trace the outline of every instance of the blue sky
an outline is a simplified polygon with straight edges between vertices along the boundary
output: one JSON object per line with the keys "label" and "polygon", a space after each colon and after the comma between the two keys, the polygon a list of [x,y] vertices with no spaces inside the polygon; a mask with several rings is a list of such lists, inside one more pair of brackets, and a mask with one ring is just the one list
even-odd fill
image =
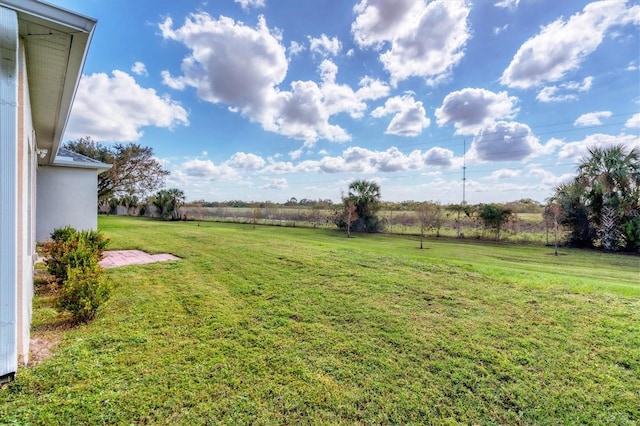
{"label": "blue sky", "polygon": [[87,136],[104,143],[133,142],[150,147],[171,173],[165,185],[184,189],[188,200],[251,200],[283,202],[292,197],[337,200],[353,179],[370,179],[380,184],[384,201],[430,200],[456,204],[462,200],[462,167],[466,164],[466,196],[469,203],[510,201],[525,198],[544,201],[558,184],[568,180],[589,147],[616,144],[640,148],[640,6],[639,1],[463,0],[211,0],[207,1],[137,0],[51,0],[53,4],[99,19],[64,140]]}

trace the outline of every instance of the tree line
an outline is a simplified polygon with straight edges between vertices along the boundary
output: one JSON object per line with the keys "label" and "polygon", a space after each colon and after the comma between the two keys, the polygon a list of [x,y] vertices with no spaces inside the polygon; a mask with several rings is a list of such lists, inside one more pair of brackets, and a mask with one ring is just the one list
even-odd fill
{"label": "tree line", "polygon": [[[331,199],[291,198],[282,204],[287,207],[309,208],[317,211],[314,221],[319,224],[319,211],[325,209],[333,212],[329,220],[349,235],[353,232],[383,232],[386,224],[379,214],[380,210],[409,210],[416,213],[422,239],[427,230],[439,230],[443,209],[456,211],[464,218],[474,217],[481,221],[485,229],[493,231],[496,239],[500,239],[501,231],[512,219],[515,213],[539,212],[546,223],[554,225],[554,236],[567,232],[566,243],[576,247],[600,248],[612,252],[640,252],[640,150],[634,148],[629,150],[619,145],[608,148],[592,148],[577,168],[577,174],[571,182],[560,185],[545,205],[526,199],[504,204],[453,205],[445,206],[432,202],[408,201],[394,203],[382,201],[380,185],[376,182],[362,179],[352,181],[336,206]],[[89,138],[83,138],[65,144],[65,148],[113,166],[98,176],[98,202],[101,209],[108,212],[121,206],[131,213],[145,214],[145,210],[152,206],[160,218],[177,220],[183,218],[179,210],[185,203],[185,193],[178,188],[164,189],[164,182],[169,173],[153,155],[153,148],[132,144],[118,144],[108,147]],[[262,210],[281,205],[270,202],[251,202],[236,200],[221,202],[202,201],[190,202],[188,206],[251,208],[254,223],[263,216]]]}

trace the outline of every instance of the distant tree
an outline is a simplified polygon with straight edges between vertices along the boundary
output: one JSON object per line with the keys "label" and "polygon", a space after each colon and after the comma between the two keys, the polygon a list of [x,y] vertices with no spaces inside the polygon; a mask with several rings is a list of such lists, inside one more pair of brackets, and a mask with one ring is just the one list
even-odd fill
{"label": "distant tree", "polygon": [[483,223],[485,228],[489,228],[494,230],[496,234],[496,240],[500,240],[500,231],[504,224],[508,221],[512,214],[512,210],[496,204],[485,204],[481,206],[478,214]]}
{"label": "distant tree", "polygon": [[139,204],[139,200],[137,196],[132,194],[126,194],[122,196],[121,196],[118,203],[127,209],[127,214],[131,215]]}
{"label": "distant tree", "polygon": [[595,236],[595,231],[589,219],[589,209],[585,192],[579,182],[574,180],[573,182],[561,185],[556,188],[556,192],[551,199],[551,202],[557,203],[562,211],[560,219],[560,224],[566,226],[570,231],[568,238],[569,245],[576,247],[592,247]]}
{"label": "distant tree", "polygon": [[351,230],[352,224],[358,220],[357,207],[353,201],[347,201],[345,208],[345,219],[348,239],[351,237]]}
{"label": "distant tree", "polygon": [[132,195],[141,199],[145,198],[164,185],[164,179],[169,173],[154,156],[152,148],[134,144],[116,144],[111,148],[94,141],[88,137],[68,142],[64,146],[70,150],[113,166],[98,176],[98,200],[100,204],[106,203],[112,198],[118,198],[124,195]]}
{"label": "distant tree", "polygon": [[[564,213],[562,207],[556,202],[548,202],[547,208],[546,206],[544,214],[545,221],[551,222],[553,230],[554,238],[554,252],[555,256],[558,256],[558,239],[559,225],[562,219]],[[547,245],[548,243],[548,236],[547,238]]]}
{"label": "distant tree", "polygon": [[442,211],[441,204],[425,202],[416,205],[415,210],[417,214],[420,226],[420,249],[423,249],[423,241],[425,236],[425,232],[429,229],[436,229],[439,237],[439,232],[442,221],[441,215]]}
{"label": "distant tree", "polygon": [[255,230],[257,222],[264,217],[264,213],[263,209],[260,204],[261,203],[254,203],[252,207],[251,214],[251,221]]}
{"label": "distant tree", "polygon": [[105,203],[107,207],[107,213],[110,214],[117,214],[117,208],[120,204],[120,200],[114,197],[111,198],[110,197],[106,203]]}
{"label": "distant tree", "polygon": [[152,199],[152,204],[158,209],[158,213],[161,218],[167,220],[169,219],[174,220],[179,220],[180,216],[179,209],[183,204],[185,200],[185,196],[183,190],[175,188],[158,191]]}
{"label": "distant tree", "polygon": [[325,205],[320,203],[316,203],[312,208],[311,215],[313,220],[314,226],[314,228],[318,228],[320,225],[320,223],[323,219],[323,212],[325,209]]}
{"label": "distant tree", "polygon": [[98,142],[93,141],[91,137],[78,138],[76,141],[70,141],[64,144],[65,148],[85,156],[107,164],[113,164],[115,160],[114,152],[105,145]]}
{"label": "distant tree", "polygon": [[359,219],[355,230],[365,230],[368,232],[380,232],[382,229],[382,222],[377,218],[377,213],[380,207],[380,200],[381,196],[380,187],[376,182],[364,180],[356,180],[349,185],[349,191],[347,197],[342,201],[346,206],[351,201],[356,207],[356,213]]}
{"label": "distant tree", "polygon": [[291,197],[285,204],[285,206],[294,206],[298,204],[298,201],[296,197]]}

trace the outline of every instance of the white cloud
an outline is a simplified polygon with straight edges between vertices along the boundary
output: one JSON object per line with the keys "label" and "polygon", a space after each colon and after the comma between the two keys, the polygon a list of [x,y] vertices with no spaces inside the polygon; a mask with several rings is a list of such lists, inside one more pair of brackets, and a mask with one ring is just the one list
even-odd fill
{"label": "white cloud", "polygon": [[232,156],[228,162],[228,164],[236,167],[243,170],[257,170],[265,166],[266,163],[264,159],[261,157],[251,153],[247,154],[243,152],[237,152]]}
{"label": "white cloud", "polygon": [[243,10],[247,11],[252,7],[256,8],[260,8],[265,7],[265,1],[267,0],[234,0],[235,2],[240,4]]}
{"label": "white cloud", "polygon": [[97,73],[89,75],[83,75],[80,81],[66,135],[71,138],[89,136],[98,141],[127,142],[135,142],[141,138],[145,127],[157,127],[171,129],[179,125],[189,125],[188,114],[184,107],[178,102],[167,96],[159,96],[154,89],[141,87],[130,74],[114,69],[111,77],[103,73]]}
{"label": "white cloud", "polygon": [[288,49],[289,54],[291,57],[296,56],[305,50],[305,46],[295,41],[291,41],[290,45]]}
{"label": "white cloud", "polygon": [[268,183],[260,187],[260,188],[265,189],[267,189],[280,190],[289,188],[287,180],[284,178],[276,178],[274,179],[270,179]]}
{"label": "white cloud", "polygon": [[148,72],[144,63],[137,61],[139,62],[135,62],[131,69],[131,71],[135,74],[143,76],[148,76]]}
{"label": "white cloud", "polygon": [[213,161],[207,160],[193,159],[182,164],[178,169],[183,176],[194,178],[210,180],[234,180],[238,178],[238,174],[236,170],[226,165],[217,166]]}
{"label": "white cloud", "polygon": [[324,59],[319,68],[322,80],[320,88],[321,96],[319,101],[329,116],[341,113],[348,113],[352,118],[361,118],[367,106],[363,99],[364,91],[359,95],[350,87],[346,85],[340,85],[335,82],[338,68],[332,61]]}
{"label": "white cloud", "polygon": [[214,103],[224,103],[238,107],[241,112],[253,120],[259,122],[267,129],[274,130],[272,105],[277,102],[278,94],[275,86],[282,82],[286,75],[288,66],[284,48],[280,42],[279,35],[270,31],[263,17],[259,18],[257,26],[252,28],[223,16],[217,20],[204,12],[187,17],[182,27],[174,30],[171,18],[167,18],[160,26],[163,37],[184,43],[192,52],[182,62],[183,77],[171,77],[168,73],[164,74],[166,83],[175,88],[194,87],[201,99]]}
{"label": "white cloud", "polygon": [[575,122],[574,121],[574,126],[590,126],[601,125],[602,123],[601,119],[605,119],[612,116],[612,111],[598,111],[596,112],[588,113],[584,114],[577,118]]}
{"label": "white cloud", "polygon": [[551,102],[556,102],[573,101],[578,100],[578,96],[575,92],[586,92],[590,90],[593,82],[593,77],[587,77],[581,82],[568,82],[555,86],[547,86],[542,88],[536,97],[536,100],[546,103]]}
{"label": "white cloud", "polygon": [[373,47],[380,50],[385,42],[391,46],[379,57],[386,70],[390,73],[392,85],[411,77],[424,77],[432,84],[447,77],[450,71],[463,57],[463,49],[470,35],[467,20],[469,13],[469,7],[465,1],[454,1],[437,0],[427,4],[422,0],[400,0],[393,2],[381,0],[362,0],[353,8],[357,15],[351,29],[355,40],[361,47]]}
{"label": "white cloud", "polygon": [[595,147],[605,148],[617,145],[622,145],[629,149],[637,148],[640,149],[640,136],[623,134],[618,135],[598,134],[592,134],[583,139],[583,140],[565,143],[562,147],[558,155],[559,158],[564,159],[579,159],[588,155],[588,149]]}
{"label": "white cloud", "polygon": [[495,3],[495,7],[507,8],[511,9],[513,8],[517,8],[518,4],[519,4],[520,0],[502,0]]}
{"label": "white cloud", "polygon": [[494,27],[493,32],[494,35],[498,35],[507,30],[509,26],[510,25],[506,24],[500,27]]}
{"label": "white cloud", "polygon": [[407,94],[402,96],[398,96],[387,99],[384,106],[378,107],[372,111],[371,116],[378,118],[392,114],[394,115],[385,133],[403,136],[418,136],[426,128],[430,125],[430,119],[426,116],[426,112],[421,101],[417,101],[410,95]]}
{"label": "white cloud", "polygon": [[640,113],[636,113],[630,118],[625,122],[625,127],[630,128],[640,128]]}
{"label": "white cloud", "polygon": [[454,155],[452,151],[450,150],[438,147],[433,147],[423,154],[423,158],[426,165],[442,167],[450,167],[453,165]]}
{"label": "white cloud", "polygon": [[493,172],[492,173],[489,177],[489,179],[496,180],[509,179],[518,177],[522,174],[520,170],[505,169],[501,169]]}
{"label": "white cloud", "polygon": [[545,148],[539,144],[538,139],[527,125],[521,123],[500,121],[491,124],[479,131],[475,137],[469,152],[469,158],[484,161],[517,161],[541,153]]}
{"label": "white cloud", "polygon": [[[338,68],[331,60],[325,59],[319,66],[321,81],[320,85],[311,81],[296,81],[291,84],[292,92],[281,92],[281,99],[276,120],[279,133],[306,141],[305,146],[310,148],[317,139],[325,139],[330,141],[343,142],[350,140],[350,136],[342,127],[328,123],[330,117],[337,114],[345,113],[355,119],[362,117],[367,108],[366,100],[376,99],[388,95],[389,87],[380,81],[365,76],[360,82],[360,88],[356,91],[347,85],[335,83]],[[302,151],[293,151],[292,159],[301,156]]]}
{"label": "white cloud", "polygon": [[503,74],[500,80],[502,84],[510,87],[527,88],[549,81],[556,81],[561,79],[569,72],[578,68],[586,56],[592,53],[599,46],[607,32],[614,26],[640,23],[640,5],[627,6],[625,0],[603,0],[590,3],[584,7],[583,11],[574,15],[566,21],[561,18],[542,28],[540,33],[526,41],[520,48]]}
{"label": "white cloud", "polygon": [[533,167],[528,171],[527,176],[536,180],[540,183],[551,188],[554,188],[565,182],[566,182],[575,177],[575,174],[571,173],[568,173],[557,176],[551,172],[547,170],[537,167]]}
{"label": "white cloud", "polygon": [[182,62],[183,76],[173,77],[167,72],[163,73],[164,83],[178,90],[193,86],[201,99],[213,103],[223,103],[229,105],[230,111],[237,111],[262,126],[266,130],[304,141],[309,145],[320,139],[341,142],[350,140],[350,136],[342,127],[329,123],[331,115],[345,112],[354,117],[361,116],[367,105],[349,87],[335,84],[337,68],[331,61],[324,61],[320,68],[323,81],[321,86],[312,81],[292,81],[290,91],[283,91],[278,87],[287,75],[288,63],[279,33],[268,28],[264,18],[260,17],[256,27],[252,28],[223,16],[216,20],[205,13],[189,15],[182,27],[174,29],[172,20],[168,17],[160,26],[163,37],[184,43],[192,51]]}
{"label": "white cloud", "polygon": [[352,25],[351,30],[355,40],[361,47],[379,46],[384,42],[394,40],[411,15],[415,15],[419,10],[423,9],[424,5],[423,0],[400,0],[393,2],[381,0],[362,0],[354,7],[354,11],[357,15],[356,19]]}
{"label": "white cloud", "polygon": [[326,34],[322,34],[319,38],[308,37],[310,45],[310,51],[314,53],[318,54],[324,57],[331,56],[337,56],[341,49],[341,44],[337,37],[329,38]]}
{"label": "white cloud", "polygon": [[353,173],[372,174],[378,172],[389,173],[403,171],[426,170],[430,167],[449,168],[455,163],[453,152],[447,149],[436,147],[432,148],[425,152],[418,149],[406,154],[395,147],[391,147],[383,151],[378,151],[360,147],[349,147],[344,150],[341,155],[335,156],[326,155],[319,160],[308,160],[297,163],[271,160],[260,172],[278,174],[318,172],[331,174],[338,173]]}
{"label": "white cloud", "polygon": [[296,81],[291,83],[292,92],[282,92],[280,105],[275,122],[279,132],[283,135],[313,143],[318,139],[341,142],[350,140],[350,135],[341,127],[329,123],[330,112],[335,112],[341,109],[341,105],[334,105],[335,109],[331,111],[327,110],[322,89],[313,81]]}
{"label": "white cloud", "polygon": [[442,106],[436,109],[435,114],[439,127],[453,122],[457,134],[473,135],[482,128],[499,119],[511,119],[518,113],[516,106],[517,98],[508,96],[507,92],[495,93],[484,89],[474,88],[467,88],[462,90],[450,93],[444,98]]}
{"label": "white cloud", "polygon": [[319,161],[319,169],[326,173],[335,173],[352,172],[356,173],[395,172],[413,170],[424,170],[427,166],[448,167],[452,165],[453,153],[449,150],[437,147],[425,152],[415,150],[408,154],[404,154],[395,147],[391,147],[384,151],[377,151],[359,147],[351,147],[342,152],[342,156],[334,157],[325,157]]}
{"label": "white cloud", "polygon": [[390,91],[390,87],[385,83],[379,80],[366,76],[360,80],[359,84],[360,88],[357,90],[356,95],[357,98],[363,100],[373,100],[388,96]]}

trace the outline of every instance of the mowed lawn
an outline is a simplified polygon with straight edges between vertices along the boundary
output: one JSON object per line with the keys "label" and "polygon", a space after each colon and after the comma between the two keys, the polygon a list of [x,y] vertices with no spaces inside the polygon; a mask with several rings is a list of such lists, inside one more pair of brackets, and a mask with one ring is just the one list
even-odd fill
{"label": "mowed lawn", "polygon": [[[166,223],[134,218],[100,217],[100,228],[111,240],[110,249],[142,249],[153,253],[168,252],[181,257],[181,261],[120,268],[107,271],[117,288],[94,322],[67,330],[50,358],[35,366],[19,370],[16,381],[0,391],[0,424],[156,424],[179,425],[222,424],[242,425],[301,424],[495,424],[526,425],[555,424],[630,425],[640,422],[640,257],[561,249],[560,256],[553,256],[553,248],[429,238],[421,251],[417,238],[359,234],[350,239],[338,231],[211,223]],[[34,312],[34,335],[59,334],[59,321],[44,297],[39,297]]]}

